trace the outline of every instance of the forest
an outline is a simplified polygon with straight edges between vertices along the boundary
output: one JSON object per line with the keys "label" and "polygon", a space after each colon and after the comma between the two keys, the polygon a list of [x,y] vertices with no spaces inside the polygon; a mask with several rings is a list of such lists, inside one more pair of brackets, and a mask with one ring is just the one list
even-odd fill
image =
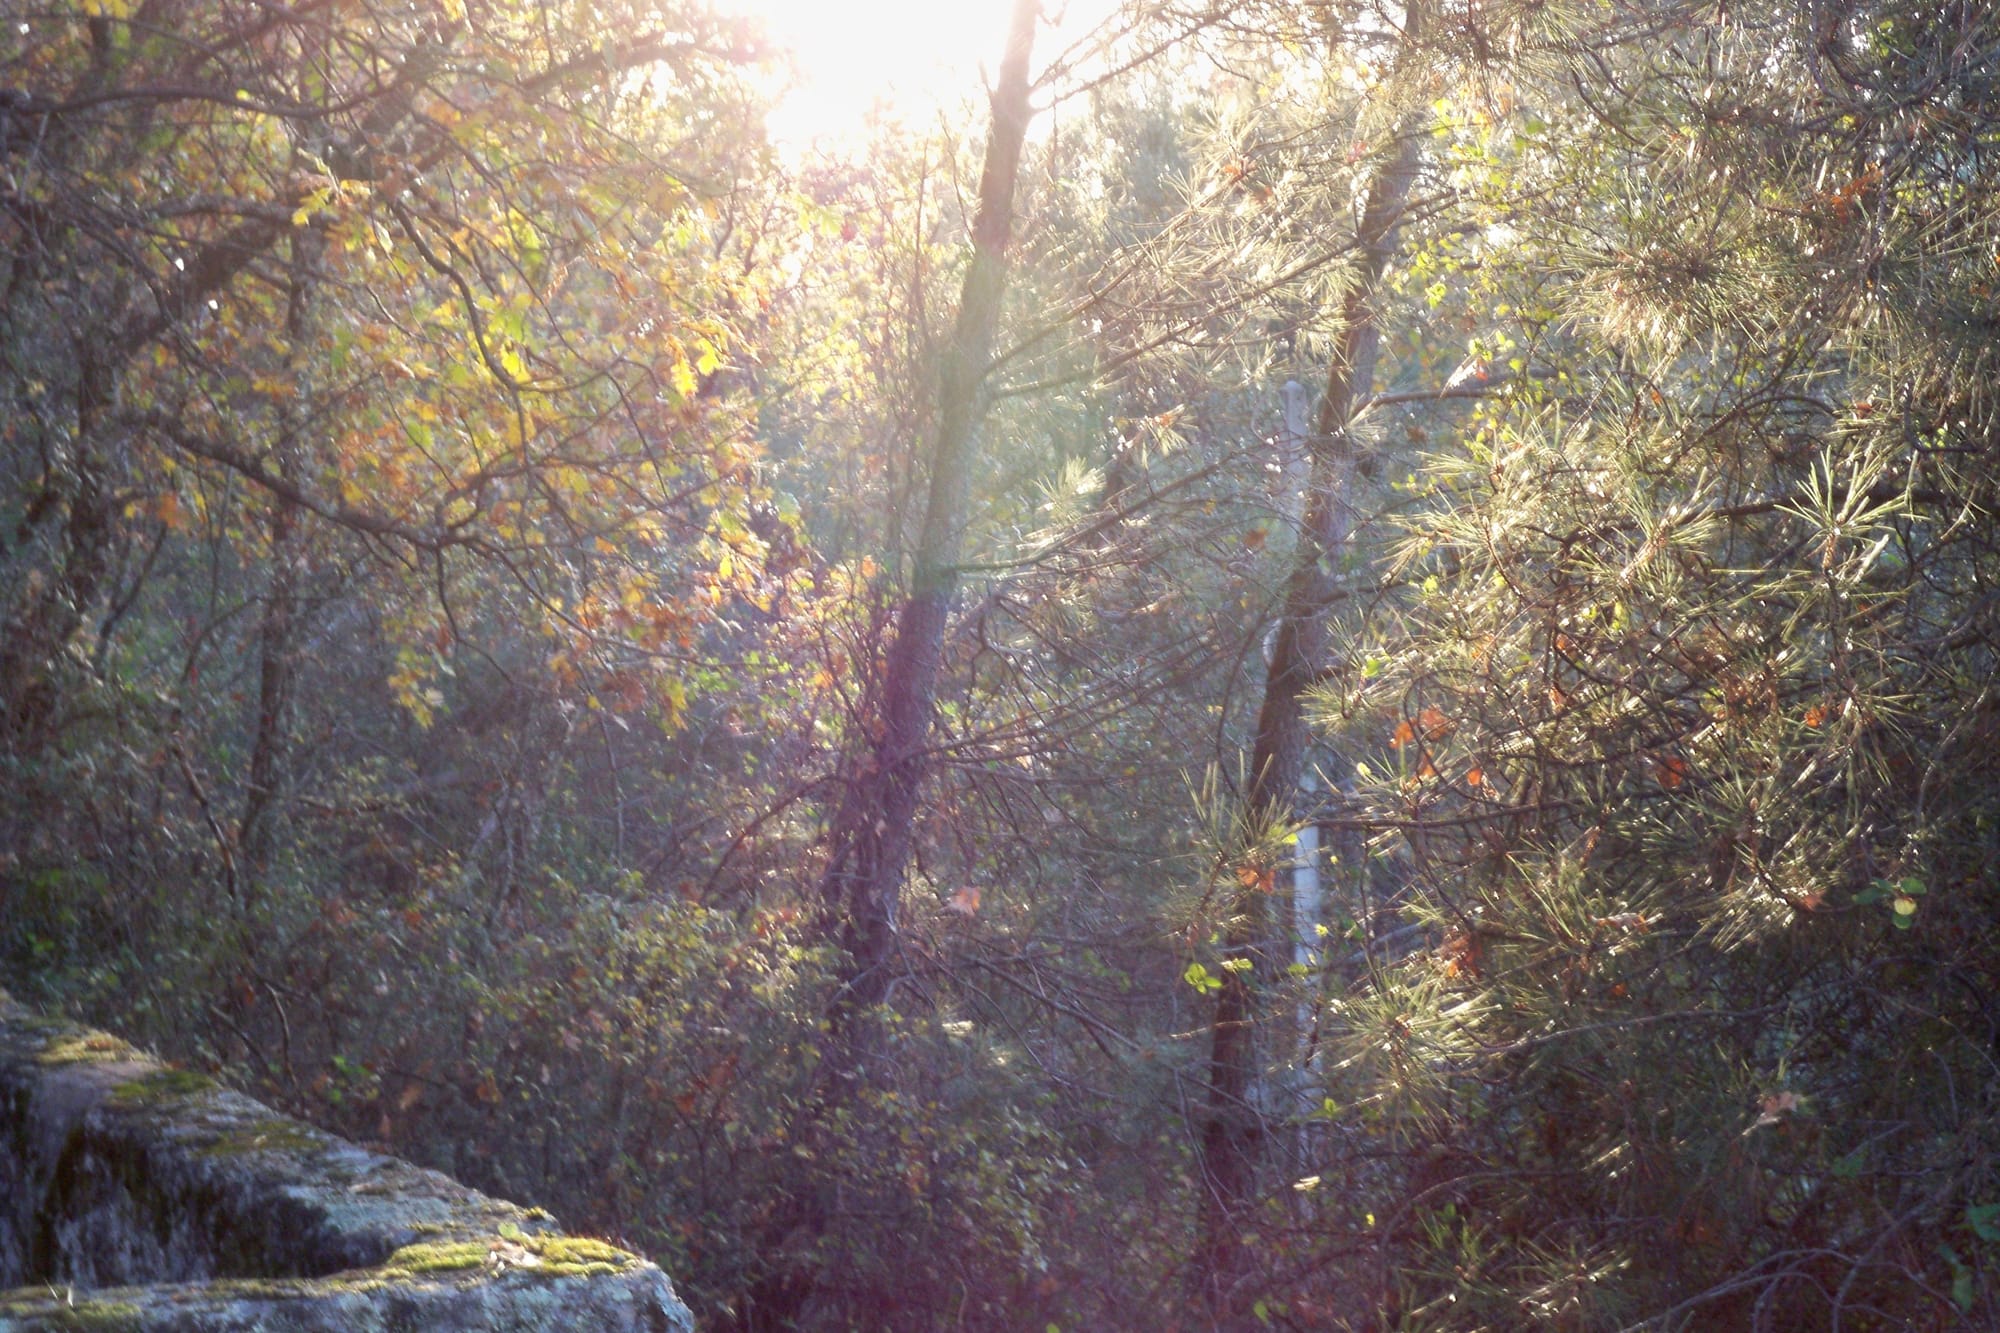
{"label": "forest", "polygon": [[1050,0],[986,0],[997,42],[957,102],[803,152],[767,129],[791,60],[783,24],[697,0],[0,0],[0,981],[26,1002],[103,1024],[300,1116],[650,1254],[710,1330],[1877,1330],[2000,1328],[2000,10],[1964,0],[1132,0],[1079,28]]}

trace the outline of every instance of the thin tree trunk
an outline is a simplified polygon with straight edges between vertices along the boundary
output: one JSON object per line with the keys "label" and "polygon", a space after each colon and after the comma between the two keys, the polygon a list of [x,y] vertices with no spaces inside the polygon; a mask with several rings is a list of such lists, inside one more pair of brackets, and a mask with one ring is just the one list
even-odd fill
{"label": "thin tree trunk", "polygon": [[[1419,152],[1415,122],[1401,123],[1391,155],[1370,184],[1357,236],[1360,259],[1354,283],[1343,303],[1341,340],[1328,372],[1308,447],[1306,506],[1267,671],[1251,760],[1245,827],[1256,830],[1291,821],[1308,753],[1305,698],[1329,666],[1332,621],[1354,525],[1352,499],[1355,452],[1349,429],[1355,408],[1371,391],[1379,340],[1379,296],[1417,169]],[[1255,882],[1236,895],[1224,949],[1229,960],[1248,960],[1250,968],[1224,968],[1211,1030],[1210,1085],[1202,1136],[1202,1166],[1207,1192],[1200,1276],[1211,1311],[1226,1322],[1239,1311],[1246,1260],[1242,1234],[1252,1226],[1269,1131],[1256,1095],[1262,1068],[1258,1026],[1271,979],[1288,962],[1289,948],[1273,937],[1273,895]],[[1417,12],[1413,5],[1404,50],[1414,41]]]}
{"label": "thin tree trunk", "polygon": [[[796,1128],[795,1142],[810,1146],[815,1161],[836,1162],[843,1151],[835,1111],[850,1096],[878,1042],[873,1012],[891,996],[902,886],[923,781],[945,631],[955,592],[983,380],[989,367],[1005,285],[1018,169],[1030,110],[1028,68],[1040,0],[1014,0],[1007,46],[992,99],[991,121],[972,232],[973,249],[951,335],[942,355],[939,412],[929,456],[929,489],[907,597],[897,610],[882,676],[865,695],[868,737],[832,823],[830,856],[819,885],[822,912],[841,938],[840,991],[829,1014],[830,1040],[820,1083]],[[795,1235],[820,1236],[839,1225],[833,1190],[802,1190],[766,1227],[768,1270],[752,1284],[747,1321],[755,1327],[794,1327],[816,1322],[811,1313],[823,1272],[791,1251]]]}
{"label": "thin tree trunk", "polygon": [[992,116],[972,233],[973,249],[953,329],[942,358],[938,423],[929,459],[929,489],[908,597],[899,610],[879,692],[875,734],[834,820],[832,853],[820,887],[824,904],[842,923],[848,970],[842,1010],[851,1014],[879,1004],[888,997],[896,946],[901,890],[922,783],[946,623],[955,593],[983,381],[989,365],[1006,283],[1015,190],[1025,131],[1030,115],[1028,66],[1039,9],[1038,0],[1014,0],[1007,47],[991,102]]}
{"label": "thin tree trunk", "polygon": [[111,374],[92,349],[79,348],[76,425],[69,444],[55,446],[69,457],[43,474],[43,494],[32,503],[62,513],[60,534],[53,537],[45,571],[38,567],[26,581],[0,625],[0,747],[31,755],[50,742],[59,690],[54,678],[58,659],[92,610],[124,539],[115,521],[117,485],[105,436],[113,392]]}
{"label": "thin tree trunk", "polygon": [[[270,575],[258,631],[259,685],[243,812],[238,825],[238,841],[244,855],[245,895],[254,905],[271,859],[275,810],[282,785],[294,670],[298,568],[303,556],[298,539],[302,508],[290,498],[274,497],[269,529]],[[311,227],[300,229],[293,234],[287,312],[287,368],[295,378],[305,375],[296,350],[305,345],[324,238]],[[300,433],[310,428],[311,398],[302,385],[281,414],[277,462],[279,473],[288,481],[299,481]]]}

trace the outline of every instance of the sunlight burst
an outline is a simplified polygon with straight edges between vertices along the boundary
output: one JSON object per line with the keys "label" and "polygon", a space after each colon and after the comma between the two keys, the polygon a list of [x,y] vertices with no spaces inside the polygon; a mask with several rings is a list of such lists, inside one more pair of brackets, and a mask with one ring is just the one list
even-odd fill
{"label": "sunlight burst", "polygon": [[[1000,56],[1009,8],[1007,0],[875,0],[841,5],[822,0],[717,0],[724,10],[763,22],[775,42],[787,52],[792,72],[786,90],[766,119],[772,141],[792,149],[860,136],[873,112],[915,123],[938,110],[951,110],[977,97]],[[1038,44],[1044,56],[1076,40],[1115,11],[1120,0],[1067,0],[1066,4],[1047,3]]]}

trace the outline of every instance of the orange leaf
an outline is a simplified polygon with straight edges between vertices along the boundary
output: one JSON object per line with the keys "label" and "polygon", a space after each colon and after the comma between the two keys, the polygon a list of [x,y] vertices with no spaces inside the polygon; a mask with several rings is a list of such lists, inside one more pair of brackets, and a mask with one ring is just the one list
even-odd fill
{"label": "orange leaf", "polygon": [[1420,714],[1418,720],[1424,731],[1426,739],[1437,740],[1449,734],[1454,728],[1455,724],[1440,710],[1435,707],[1427,707]]}
{"label": "orange leaf", "polygon": [[1253,864],[1245,864],[1236,867],[1235,874],[1240,885],[1247,889],[1255,889],[1262,892],[1271,892],[1275,890],[1275,869],[1263,867]]}
{"label": "orange leaf", "polygon": [[1414,740],[1415,732],[1410,722],[1405,720],[1397,726],[1390,742],[1392,748],[1400,748]]}
{"label": "orange leaf", "polygon": [[1484,781],[1483,770],[1478,767],[1474,767],[1468,770],[1465,779],[1467,785],[1476,788],[1482,786]]}
{"label": "orange leaf", "polygon": [[977,914],[981,907],[982,892],[979,886],[967,885],[957,890],[953,895],[948,905],[948,910],[957,912],[969,918]]}
{"label": "orange leaf", "polygon": [[1689,769],[1685,761],[1676,756],[1668,755],[1656,759],[1654,763],[1655,775],[1660,784],[1669,789],[1675,789],[1682,785],[1688,775]]}
{"label": "orange leaf", "polygon": [[1826,708],[1819,704],[1814,704],[1807,709],[1804,716],[1804,722],[1810,728],[1816,729],[1822,726],[1826,718]]}

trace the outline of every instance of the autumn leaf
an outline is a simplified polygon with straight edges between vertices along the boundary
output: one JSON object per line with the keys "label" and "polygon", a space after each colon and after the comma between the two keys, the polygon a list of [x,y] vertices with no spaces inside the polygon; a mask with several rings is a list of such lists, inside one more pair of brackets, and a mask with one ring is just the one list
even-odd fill
{"label": "autumn leaf", "polygon": [[1237,866],[1235,873],[1238,883],[1245,888],[1268,893],[1275,890],[1275,869],[1251,864]]}
{"label": "autumn leaf", "polygon": [[1803,1100],[1794,1092],[1787,1091],[1768,1095],[1760,1099],[1758,1118],[1743,1132],[1746,1137],[1757,1129],[1780,1123],[1787,1115],[1800,1111]]}
{"label": "autumn leaf", "polygon": [[1445,976],[1453,978],[1462,977],[1477,978],[1483,974],[1483,943],[1475,932],[1455,931],[1445,939],[1439,954]]}
{"label": "autumn leaf", "polygon": [[958,889],[952,896],[947,906],[948,910],[958,913],[969,918],[977,914],[981,908],[982,892],[980,886],[968,885]]}

